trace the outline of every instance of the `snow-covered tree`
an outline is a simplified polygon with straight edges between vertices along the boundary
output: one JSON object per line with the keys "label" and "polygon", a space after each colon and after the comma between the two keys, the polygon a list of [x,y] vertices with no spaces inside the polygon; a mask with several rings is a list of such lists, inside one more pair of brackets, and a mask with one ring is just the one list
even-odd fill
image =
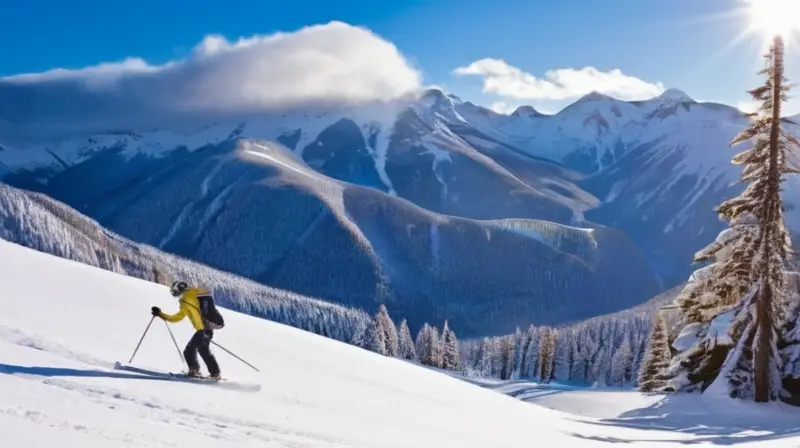
{"label": "snow-covered tree", "polygon": [[418,360],[414,342],[406,320],[403,319],[400,326],[398,337],[398,351],[397,356],[403,359],[414,361]]}
{"label": "snow-covered tree", "polygon": [[612,356],[610,370],[608,378],[609,385],[616,386],[627,386],[632,382],[633,376],[633,351],[631,347],[630,334],[626,334],[620,346],[617,347]]}
{"label": "snow-covered tree", "polygon": [[512,372],[511,379],[519,379],[521,375],[522,364],[522,360],[524,355],[524,347],[525,339],[518,326],[514,334],[515,352],[514,368]]}
{"label": "snow-covered tree", "polygon": [[510,380],[514,369],[515,353],[515,344],[513,335],[499,338],[499,358],[500,366],[499,373],[502,380]]}
{"label": "snow-covered tree", "polygon": [[560,330],[558,334],[556,342],[556,352],[555,356],[553,378],[557,380],[566,381],[572,380],[572,369],[576,347],[574,331],[568,330]]}
{"label": "snow-covered tree", "polygon": [[385,335],[377,319],[373,319],[366,329],[362,343],[362,347],[366,349],[382,355],[387,355],[386,346]]}
{"label": "snow-covered tree", "polygon": [[670,350],[668,340],[668,330],[665,318],[661,314],[657,312],[653,319],[653,324],[647,348],[644,356],[644,360],[640,369],[637,382],[640,391],[645,392],[651,392],[657,390],[666,385],[666,373],[669,366],[670,358]]}
{"label": "snow-covered tree", "polygon": [[450,329],[447,321],[445,321],[442,333],[441,343],[442,347],[442,362],[441,367],[448,370],[460,371],[461,369],[460,349],[458,340],[454,332]]}
{"label": "snow-covered tree", "polygon": [[383,333],[383,339],[385,346],[383,352],[388,356],[394,357],[398,355],[398,337],[396,328],[391,318],[385,305],[381,304],[375,318],[378,329]]}
{"label": "snow-covered tree", "polygon": [[416,351],[420,362],[427,365],[435,367],[441,367],[442,361],[442,352],[439,335],[437,328],[425,323],[418,334],[416,341]]}
{"label": "snow-covered tree", "polygon": [[556,331],[548,327],[542,327],[540,333],[539,358],[539,362],[538,379],[543,382],[549,382],[552,378],[556,344]]}
{"label": "snow-covered tree", "polygon": [[[730,331],[735,347],[729,354],[715,382],[720,388],[724,387],[731,396],[763,402],[777,399],[781,386],[781,359],[777,349],[778,327],[784,318],[788,298],[786,272],[791,245],[790,236],[785,226],[780,188],[784,174],[799,172],[788,165],[791,149],[800,147],[796,138],[782,130],[781,107],[789,89],[785,82],[783,61],[784,49],[782,37],[776,37],[765,58],[767,67],[760,73],[766,77],[765,84],[750,92],[754,100],[761,103],[759,110],[750,115],[751,125],[735,138],[732,144],[753,140],[752,147],[734,157],[733,162],[744,166],[741,181],[750,183],[740,196],[721,204],[719,213],[733,222],[748,222],[747,232],[739,232],[735,237],[738,241],[737,249],[747,254],[741,258],[749,267],[749,280],[746,284],[746,293],[736,307]],[[751,238],[745,239],[740,233],[745,233]]]}
{"label": "snow-covered tree", "polygon": [[475,370],[478,375],[484,377],[489,377],[493,376],[492,367],[494,355],[493,352],[493,346],[488,338],[484,337],[479,348]]}
{"label": "snow-covered tree", "polygon": [[539,332],[538,327],[530,326],[526,334],[528,341],[525,352],[523,365],[521,369],[521,376],[528,378],[533,378],[538,375],[539,355]]}

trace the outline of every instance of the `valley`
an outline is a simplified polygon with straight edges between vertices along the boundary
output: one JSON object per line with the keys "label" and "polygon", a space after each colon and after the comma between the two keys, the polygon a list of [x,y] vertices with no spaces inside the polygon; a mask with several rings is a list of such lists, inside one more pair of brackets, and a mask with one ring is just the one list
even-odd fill
{"label": "valley", "polygon": [[[722,105],[698,103],[675,89],[649,101],[627,102],[596,94],[587,95],[553,117],[523,109],[511,115],[498,114],[435,89],[416,98],[369,105],[284,111],[278,114],[168,125],[162,129],[83,133],[59,137],[30,139],[31,130],[8,134],[1,141],[0,164],[8,169],[2,180],[11,185],[48,194],[122,236],[267,285],[370,311],[384,302],[394,315],[406,317],[415,329],[425,321],[449,320],[467,336],[507,334],[519,326],[564,324],[630,308],[685,280],[693,252],[724,226],[712,209],[720,200],[740,190],[727,141],[747,122],[738,110]],[[788,195],[790,228],[797,221]]]}

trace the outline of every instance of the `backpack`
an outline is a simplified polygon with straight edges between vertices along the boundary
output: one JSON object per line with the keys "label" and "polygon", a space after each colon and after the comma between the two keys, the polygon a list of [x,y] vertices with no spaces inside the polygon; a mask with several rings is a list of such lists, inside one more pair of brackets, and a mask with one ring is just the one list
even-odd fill
{"label": "backpack", "polygon": [[208,293],[199,295],[197,297],[200,304],[200,313],[205,327],[211,329],[220,329],[224,327],[224,319],[216,307],[212,295]]}

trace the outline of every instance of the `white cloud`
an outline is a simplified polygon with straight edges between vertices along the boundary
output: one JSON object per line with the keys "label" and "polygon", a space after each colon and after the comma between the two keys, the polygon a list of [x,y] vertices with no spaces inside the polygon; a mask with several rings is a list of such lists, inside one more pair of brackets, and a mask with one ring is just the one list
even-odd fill
{"label": "white cloud", "polygon": [[489,108],[494,111],[501,114],[510,114],[514,112],[519,106],[502,101],[496,101],[492,102]]}
{"label": "white cloud", "polygon": [[452,71],[455,76],[478,76],[483,78],[483,92],[520,100],[562,100],[576,98],[594,91],[624,100],[638,100],[652,98],[662,93],[665,89],[661,82],[653,84],[623,73],[618,68],[604,73],[590,66],[580,69],[569,68],[546,71],[544,80],[498,59],[486,58],[474,62],[465,67],[459,67]]}
{"label": "white cloud", "polygon": [[28,100],[21,109],[0,106],[0,118],[9,121],[75,119],[74,113],[86,119],[99,119],[110,114],[173,113],[178,112],[203,113],[238,112],[313,103],[378,101],[389,100],[420,88],[423,77],[393,45],[366,29],[338,22],[311,26],[292,32],[250,37],[232,41],[217,35],[206,36],[186,58],[161,65],[152,65],[137,57],[75,70],[56,69],[41,73],[17,75],[0,79],[0,105],[5,95]]}

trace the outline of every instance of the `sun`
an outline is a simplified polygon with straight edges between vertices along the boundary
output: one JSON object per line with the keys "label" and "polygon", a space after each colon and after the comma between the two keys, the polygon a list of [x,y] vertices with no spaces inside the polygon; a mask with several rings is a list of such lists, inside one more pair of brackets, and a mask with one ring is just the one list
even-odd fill
{"label": "sun", "polygon": [[800,33],[800,0],[745,0],[746,8],[750,21],[750,26],[753,31],[770,35],[786,37],[793,33]]}

